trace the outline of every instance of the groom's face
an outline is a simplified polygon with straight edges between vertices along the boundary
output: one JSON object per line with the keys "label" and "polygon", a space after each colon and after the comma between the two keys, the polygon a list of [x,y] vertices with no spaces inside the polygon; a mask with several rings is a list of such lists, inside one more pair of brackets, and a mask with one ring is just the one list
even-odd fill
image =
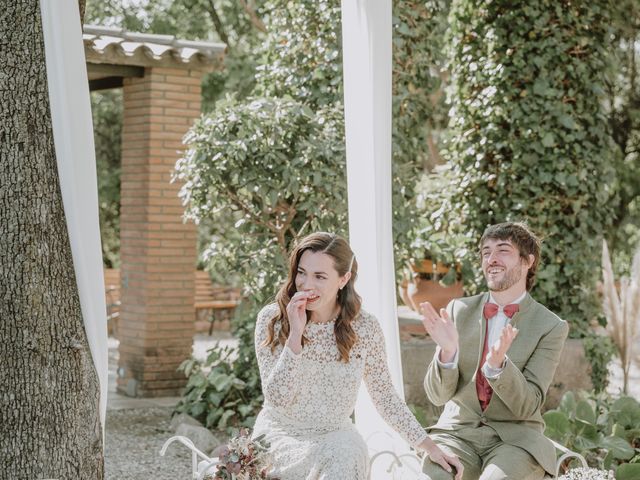
{"label": "groom's face", "polygon": [[519,250],[510,240],[492,239],[487,239],[481,248],[482,264],[482,268],[489,290],[498,292],[507,290],[515,285],[521,285],[523,290],[526,289],[526,280],[527,272],[531,264],[521,257]]}

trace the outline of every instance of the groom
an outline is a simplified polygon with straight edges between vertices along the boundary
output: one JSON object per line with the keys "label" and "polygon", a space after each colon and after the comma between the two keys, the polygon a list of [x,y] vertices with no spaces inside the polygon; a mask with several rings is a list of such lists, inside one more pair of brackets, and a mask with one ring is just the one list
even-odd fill
{"label": "groom", "polygon": [[[486,480],[509,479],[526,480],[543,479],[545,472],[554,473],[556,456],[553,444],[543,436],[544,424],[540,410],[555,372],[569,328],[568,324],[532,298],[528,292],[532,288],[540,256],[540,241],[523,223],[503,223],[487,227],[479,244],[483,269],[489,292],[455,300],[438,312],[427,302],[421,304],[425,328],[437,345],[435,356],[428,368],[424,384],[429,399],[436,405],[446,405],[437,423],[429,429],[431,437],[442,449],[459,457],[464,467],[463,480]],[[452,479],[453,475],[431,460],[426,458],[422,471],[432,480]]]}

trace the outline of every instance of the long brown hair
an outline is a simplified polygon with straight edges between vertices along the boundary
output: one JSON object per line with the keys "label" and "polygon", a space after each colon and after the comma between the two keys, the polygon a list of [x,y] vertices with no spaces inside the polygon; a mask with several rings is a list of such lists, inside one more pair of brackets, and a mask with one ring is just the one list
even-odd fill
{"label": "long brown hair", "polygon": [[[289,272],[288,277],[276,295],[276,299],[279,309],[278,314],[271,319],[268,325],[268,334],[263,345],[270,346],[272,350],[279,344],[284,345],[288,337],[290,328],[286,310],[287,305],[296,291],[295,279],[297,274],[300,259],[305,251],[319,252],[327,254],[333,258],[334,267],[341,278],[350,271],[351,275],[350,279],[338,293],[337,302],[341,309],[334,325],[334,331],[341,361],[348,362],[350,350],[357,340],[357,336],[351,324],[360,311],[362,301],[360,296],[355,292],[354,286],[357,276],[358,265],[354,255],[349,245],[345,239],[333,233],[317,232],[304,237],[291,252],[289,260]],[[277,339],[275,335],[275,325],[279,321],[281,326]],[[302,346],[308,340],[303,337]]]}

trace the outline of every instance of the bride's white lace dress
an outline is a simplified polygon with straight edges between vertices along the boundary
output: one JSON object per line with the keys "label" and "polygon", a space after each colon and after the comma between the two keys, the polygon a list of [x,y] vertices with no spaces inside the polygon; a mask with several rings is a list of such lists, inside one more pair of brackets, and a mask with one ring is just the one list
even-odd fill
{"label": "bride's white lace dress", "polygon": [[[409,444],[416,446],[428,436],[395,391],[388,369],[382,330],[374,316],[362,311],[352,324],[358,338],[351,351],[349,363],[340,362],[334,331],[334,323],[320,324],[310,323],[306,326],[305,335],[309,341],[298,356],[287,347],[278,346],[273,352],[262,344],[266,337],[268,322],[279,311],[273,303],[265,308],[258,314],[255,341],[264,397],[264,407],[256,419],[253,436],[264,435],[271,446],[274,465],[272,476],[285,480],[363,480],[367,478],[369,458],[366,445],[351,420],[360,384],[363,379],[373,401],[381,415]],[[275,329],[276,336],[279,328],[278,322]]]}

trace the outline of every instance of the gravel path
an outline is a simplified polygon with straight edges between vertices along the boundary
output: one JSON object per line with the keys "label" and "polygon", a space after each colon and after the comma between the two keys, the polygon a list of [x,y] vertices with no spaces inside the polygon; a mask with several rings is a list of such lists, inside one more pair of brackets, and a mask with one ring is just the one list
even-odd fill
{"label": "gravel path", "polygon": [[115,410],[108,410],[106,421],[105,473],[106,480],[141,480],[145,479],[162,480],[187,480],[191,478],[191,456],[189,451],[183,446],[179,444],[172,444],[163,458],[158,455],[163,443],[173,434],[169,429],[170,418],[172,409],[156,407]]}

